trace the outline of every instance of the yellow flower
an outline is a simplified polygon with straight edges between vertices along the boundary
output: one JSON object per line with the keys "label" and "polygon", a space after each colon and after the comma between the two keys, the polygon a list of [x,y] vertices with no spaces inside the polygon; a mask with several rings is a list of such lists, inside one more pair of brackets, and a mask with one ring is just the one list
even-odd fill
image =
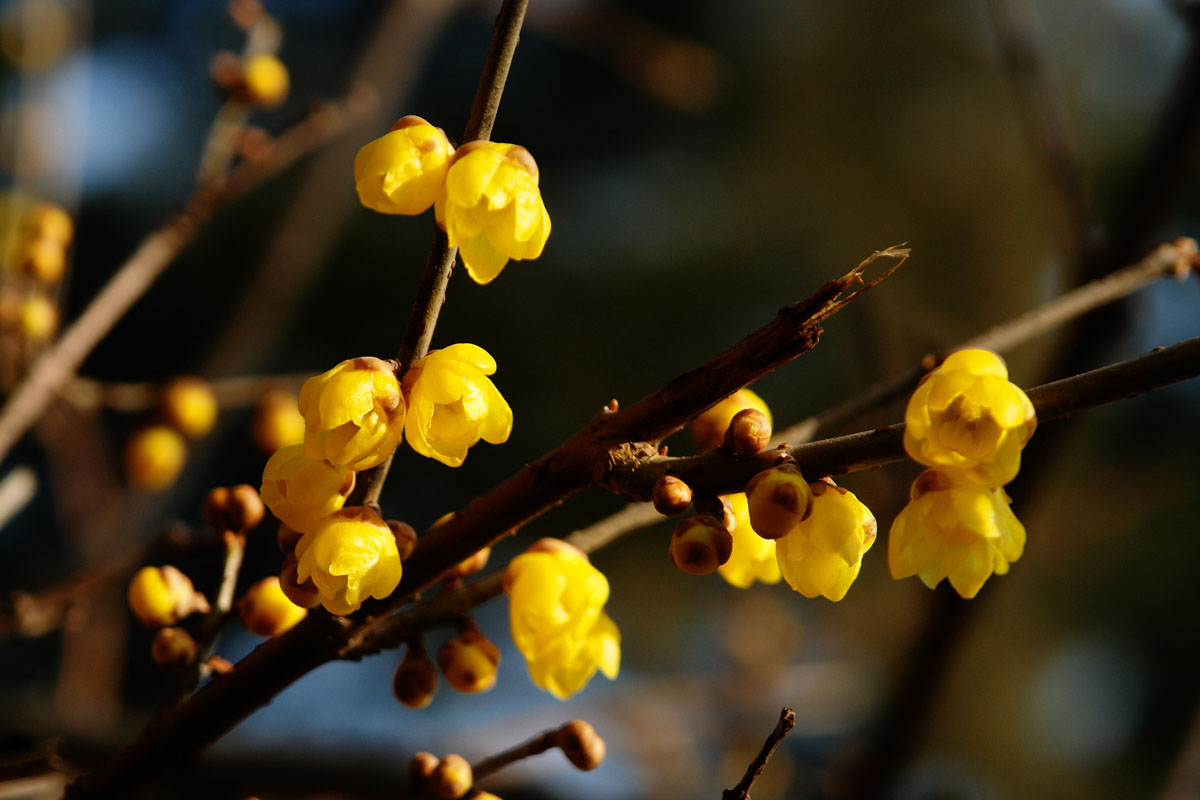
{"label": "yellow flower", "polygon": [[438,653],[438,664],[449,685],[457,691],[465,693],[476,693],[490,691],[496,683],[500,654],[498,648],[476,629],[470,627],[444,643]]}
{"label": "yellow flower", "polygon": [[791,532],[775,542],[778,563],[785,580],[794,590],[810,598],[822,595],[833,602],[842,599],[859,573],[863,556],[876,539],[877,523],[869,509],[847,490],[824,480],[811,483],[812,501],[811,514]]}
{"label": "yellow flower", "polygon": [[172,428],[164,425],[151,425],[132,434],[126,441],[123,452],[123,460],[127,479],[137,487],[153,491],[161,491],[172,485],[183,468],[186,457],[186,444],[182,436]]}
{"label": "yellow flower", "polygon": [[304,439],[305,429],[304,419],[299,412],[296,396],[279,390],[269,390],[259,399],[252,425],[252,435],[254,443],[263,453],[270,454],[287,445],[302,443]]}
{"label": "yellow flower", "polygon": [[712,406],[692,420],[688,427],[693,439],[700,450],[707,450],[721,445],[732,418],[740,411],[746,408],[753,408],[761,411],[771,422],[771,413],[764,401],[755,393],[748,389],[743,388]]}
{"label": "yellow flower", "polygon": [[510,624],[514,642],[525,657],[532,681],[561,700],[582,689],[598,669],[611,680],[617,676],[620,659],[620,633],[603,609],[609,593],[608,581],[602,573],[591,565],[583,552],[559,540],[543,540],[510,562],[505,574],[505,590],[510,598]]}
{"label": "yellow flower", "polygon": [[472,344],[455,344],[443,349],[432,351],[404,375],[403,388],[409,407],[404,436],[417,453],[454,467],[461,466],[469,448],[482,439],[493,444],[506,442],[512,430],[512,410],[488,377],[496,371],[496,362],[484,349]]}
{"label": "yellow flower", "polygon": [[160,402],[164,415],[173,426],[188,439],[197,439],[208,433],[215,423],[218,411],[218,402],[209,384],[198,377],[184,376],[172,380],[163,390]]}
{"label": "yellow flower", "polygon": [[443,131],[417,116],[406,116],[397,122],[389,133],[369,143],[360,149],[354,161],[354,177],[360,202],[369,209],[388,214],[417,215],[429,209],[442,194],[453,149]]}
{"label": "yellow flower", "polygon": [[776,543],[755,533],[751,525],[746,495],[741,492],[725,496],[729,502],[736,522],[731,532],[733,542],[732,553],[729,559],[718,568],[718,573],[729,583],[738,588],[746,588],[757,580],[767,584],[774,584],[780,580],[781,574],[776,558]]}
{"label": "yellow flower", "polygon": [[242,87],[246,100],[254,105],[268,108],[280,105],[286,99],[290,86],[290,80],[287,68],[278,58],[270,54],[262,53],[252,57],[244,64],[242,78]]}
{"label": "yellow flower", "polygon": [[1036,418],[1033,406],[1023,391],[1008,380],[1004,362],[995,354],[982,350],[963,350],[950,355],[942,365],[926,376],[911,398],[906,411],[905,449],[913,459],[927,466],[959,470],[967,479],[985,486],[998,486],[1010,482],[1019,471],[1021,451],[1034,432]]}
{"label": "yellow flower", "polygon": [[296,444],[281,448],[269,459],[264,469],[261,491],[262,500],[285,525],[303,533],[313,532],[323,521],[342,507],[355,484],[355,473],[345,467],[337,466],[325,460],[311,459],[304,453],[304,445]]}
{"label": "yellow flower", "polygon": [[533,259],[539,257],[551,230],[551,224],[538,187],[538,168],[531,155],[521,146],[491,142],[470,142],[460,147],[452,156],[443,194],[436,199],[435,212],[439,224],[445,229],[450,246],[457,247],[470,277],[479,284],[487,284],[497,276],[509,260]]}
{"label": "yellow flower", "polygon": [[279,577],[271,576],[252,585],[238,603],[238,612],[246,629],[261,636],[269,637],[279,635],[294,626],[306,616],[307,610],[293,603],[282,590]]}
{"label": "yellow flower", "polygon": [[961,597],[973,598],[991,574],[1006,574],[1010,564],[1021,556],[1025,542],[1025,529],[1008,507],[1011,501],[1002,488],[981,486],[961,479],[959,475],[931,469],[925,471],[913,484],[910,491],[911,502],[896,516],[889,535],[889,567],[894,578],[898,579],[917,574],[930,589],[946,577]]}
{"label": "yellow flower", "polygon": [[357,471],[377,466],[390,456],[399,442],[405,417],[405,402],[392,367],[378,358],[362,357],[342,362],[329,371],[309,379],[301,386],[298,408],[306,421],[305,452],[311,459],[324,459]]}
{"label": "yellow flower", "polygon": [[332,614],[345,615],[357,610],[368,596],[380,599],[388,597],[400,582],[402,568],[394,537],[385,522],[371,509],[364,507],[345,508],[324,520],[315,532],[305,534],[296,545],[298,579],[302,583],[311,580],[319,590],[322,606]]}
{"label": "yellow flower", "polygon": [[152,628],[173,625],[194,612],[208,612],[210,608],[204,596],[195,590],[191,580],[175,567],[168,565],[161,567],[143,567],[133,576],[128,589],[127,598],[131,609],[143,624]]}

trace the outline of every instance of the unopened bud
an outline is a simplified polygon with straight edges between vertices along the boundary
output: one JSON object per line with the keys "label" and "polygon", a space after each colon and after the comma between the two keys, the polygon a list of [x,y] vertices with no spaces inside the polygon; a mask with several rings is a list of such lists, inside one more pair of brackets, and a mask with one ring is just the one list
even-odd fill
{"label": "unopened bud", "polygon": [[714,516],[702,514],[683,519],[677,526],[671,538],[669,553],[672,562],[685,572],[695,575],[708,575],[728,560],[732,552],[733,542],[731,534]]}
{"label": "unopened bud", "polygon": [[579,770],[588,771],[595,769],[603,762],[606,752],[605,742],[596,733],[590,724],[581,720],[574,720],[564,725],[558,732],[558,745],[571,763]]}
{"label": "unopened bud", "polygon": [[293,554],[297,545],[303,534],[285,525],[280,524],[277,534],[277,545],[281,552],[288,554]]}
{"label": "unopened bud", "polygon": [[426,652],[419,638],[409,644],[405,657],[399,664],[393,676],[392,686],[394,694],[399,702],[408,708],[424,708],[430,704],[438,687],[438,677],[436,669]]}
{"label": "unopened bud", "polygon": [[753,408],[746,408],[738,412],[731,421],[724,437],[724,446],[738,454],[746,456],[756,455],[766,449],[772,434],[771,420],[762,412]]}
{"label": "unopened bud", "polygon": [[215,531],[219,533],[228,530],[228,519],[227,515],[230,493],[229,487],[214,487],[206,497],[202,511],[202,516],[206,523]]}
{"label": "unopened bud", "polygon": [[221,92],[232,92],[240,84],[242,76],[242,68],[241,61],[235,53],[227,51],[222,51],[215,54],[210,61],[210,77]]}
{"label": "unopened bud", "polygon": [[304,418],[299,411],[296,395],[278,390],[269,390],[259,398],[252,424],[252,436],[255,446],[264,454],[271,455],[283,447],[303,442],[305,430]]}
{"label": "unopened bud", "polygon": [[438,665],[450,686],[457,691],[465,693],[476,693],[490,690],[495,685],[500,654],[498,648],[477,630],[467,629],[446,642],[438,651]]}
{"label": "unopened bud", "polygon": [[161,567],[144,567],[135,574],[128,589],[128,601],[132,611],[147,627],[155,628],[173,625],[193,612],[207,612],[211,608],[203,595],[195,590],[190,578],[173,566],[167,565]]}
{"label": "unopened bud", "polygon": [[678,478],[665,474],[656,481],[653,491],[653,504],[656,511],[665,516],[674,516],[686,510],[692,504],[692,491],[686,483]]}
{"label": "unopened bud", "polygon": [[754,476],[746,487],[746,494],[751,525],[756,533],[766,539],[779,539],[791,532],[810,514],[812,505],[812,494],[808,483],[795,464],[788,462],[761,472]]}
{"label": "unopened bud", "polygon": [[132,434],[125,444],[123,458],[127,478],[134,486],[153,491],[161,491],[170,486],[178,476],[186,458],[186,442],[174,429],[164,425],[151,425]]}
{"label": "unopened bud", "polygon": [[247,60],[242,69],[242,80],[240,88],[246,101],[258,107],[270,108],[280,105],[286,99],[289,89],[290,80],[287,68],[277,57],[263,52]]}
{"label": "unopened bud", "polygon": [[265,637],[276,636],[288,630],[304,618],[307,613],[306,609],[293,602],[282,589],[282,581],[276,577],[268,577],[252,585],[238,603],[238,611],[242,621],[247,630]]}
{"label": "unopened bud", "polygon": [[448,571],[445,577],[447,581],[459,580],[482,570],[486,565],[490,556],[490,547],[485,547],[457,564]]}
{"label": "unopened bud", "polygon": [[464,796],[471,787],[474,781],[473,772],[468,761],[456,754],[449,754],[442,758],[429,777],[430,785],[435,795],[443,800],[456,800]]}
{"label": "unopened bud", "polygon": [[160,397],[160,405],[165,418],[172,426],[187,438],[194,440],[206,435],[212,428],[217,417],[218,407],[216,398],[209,384],[200,378],[192,376],[185,376],[174,379],[164,388]]}
{"label": "unopened bud", "polygon": [[21,221],[21,233],[30,240],[46,240],[57,244],[64,250],[73,239],[73,223],[68,213],[61,207],[53,203],[37,203],[25,211]]}
{"label": "unopened bud", "polygon": [[727,531],[732,531],[736,529],[737,521],[732,505],[727,496],[721,495],[703,495],[694,499],[694,506],[697,513],[702,515],[707,514],[720,521]]}
{"label": "unopened bud", "polygon": [[439,759],[431,753],[425,752],[417,752],[410,761],[407,770],[407,788],[406,795],[411,796],[418,790],[427,784],[431,775],[439,763]]}
{"label": "unopened bud", "polygon": [[320,604],[321,597],[315,583],[311,580],[300,583],[298,579],[298,560],[293,552],[285,557],[280,574],[280,588],[285,596],[293,603],[302,608],[311,609]]}
{"label": "unopened bud", "polygon": [[241,484],[231,488],[227,513],[232,531],[244,533],[254,529],[261,523],[265,515],[265,507],[257,490],[246,484]]}
{"label": "unopened bud", "polygon": [[409,524],[394,520],[387,520],[386,523],[394,536],[400,560],[404,561],[411,555],[417,544],[417,534],[414,528]]}
{"label": "unopened bud", "polygon": [[29,241],[25,246],[21,256],[20,269],[26,277],[44,286],[50,286],[60,281],[66,269],[66,258],[64,246],[57,242],[42,238]]}
{"label": "unopened bud", "polygon": [[25,299],[20,305],[17,318],[17,324],[20,332],[27,341],[37,343],[48,341],[53,338],[58,329],[59,319],[59,312],[54,302],[47,297],[39,294],[35,294]]}
{"label": "unopened bud", "polygon": [[172,670],[183,669],[193,663],[197,655],[198,647],[192,636],[182,629],[177,627],[167,627],[159,630],[153,638],[151,646],[151,655],[156,664],[165,669]]}

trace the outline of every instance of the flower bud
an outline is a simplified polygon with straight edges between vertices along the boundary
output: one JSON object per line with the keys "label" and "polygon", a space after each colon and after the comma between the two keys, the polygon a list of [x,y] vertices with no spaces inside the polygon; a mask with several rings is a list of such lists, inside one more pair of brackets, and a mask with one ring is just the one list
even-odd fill
{"label": "flower bud", "polygon": [[406,796],[413,796],[417,791],[428,783],[430,777],[438,765],[440,760],[430,752],[417,752],[410,761],[407,770],[407,787]]}
{"label": "flower bud", "polygon": [[343,361],[327,372],[309,379],[301,387],[298,404],[306,423],[304,452],[311,459],[323,459],[356,471],[378,466],[393,454],[404,429],[406,406],[399,382],[390,363],[374,357],[360,357]]}
{"label": "flower bud", "polygon": [[305,617],[307,610],[292,602],[282,590],[280,578],[272,576],[264,579],[252,585],[238,603],[238,612],[246,629],[261,636],[269,637],[278,635],[288,630]]}
{"label": "flower bud", "polygon": [[423,708],[429,705],[437,689],[439,680],[436,669],[419,638],[410,642],[405,657],[399,664],[393,676],[392,685],[394,695],[400,703],[409,708]]}
{"label": "flower bud", "polygon": [[252,438],[256,447],[262,452],[269,455],[286,446],[303,443],[305,430],[304,418],[299,411],[296,396],[277,390],[272,390],[263,394],[258,402],[252,424]]}
{"label": "flower bud", "polygon": [[260,107],[271,108],[281,105],[287,97],[290,81],[287,68],[276,56],[263,53],[251,57],[243,66],[241,84],[240,88],[247,102]]}
{"label": "flower bud", "polygon": [[656,481],[653,491],[653,504],[656,510],[665,516],[675,516],[687,509],[692,503],[692,491],[686,483],[674,476],[664,475]]}
{"label": "flower bud", "polygon": [[475,789],[468,795],[467,800],[502,800],[499,796],[487,791],[479,789]]}
{"label": "flower bud", "polygon": [[167,565],[160,568],[148,566],[138,571],[131,580],[127,595],[130,608],[143,624],[151,628],[173,625],[194,612],[206,612],[210,610],[209,604],[202,594],[196,591],[190,579],[175,567]]}
{"label": "flower bud", "polygon": [[216,398],[207,382],[197,377],[186,376],[173,379],[163,390],[159,401],[164,416],[168,422],[187,438],[194,440],[206,435],[212,428],[216,419],[218,407]]}
{"label": "flower bud", "polygon": [[745,408],[735,414],[727,429],[723,443],[725,447],[743,456],[753,456],[763,451],[769,443],[772,433],[771,420],[763,412],[753,408]]}
{"label": "flower bud", "polygon": [[21,232],[29,240],[45,240],[59,245],[64,250],[70,243],[73,237],[73,223],[67,212],[56,204],[46,202],[37,204],[24,211],[21,222]]}
{"label": "flower bud", "polygon": [[402,562],[411,555],[417,544],[417,534],[414,528],[409,524],[395,520],[387,520],[386,523],[395,538],[398,554]]}
{"label": "flower bud", "polygon": [[202,517],[213,530],[219,533],[229,529],[228,524],[227,510],[230,496],[230,491],[228,487],[214,487],[206,497],[202,510]]}
{"label": "flower bud", "polygon": [[176,670],[186,668],[194,662],[198,652],[197,644],[188,632],[178,627],[166,627],[159,629],[152,640],[151,649],[151,655],[156,664],[165,670]]}
{"label": "flower bud", "polygon": [[708,514],[718,520],[726,530],[732,532],[737,524],[737,517],[728,496],[722,495],[704,495],[694,499],[694,506],[698,515]]}
{"label": "flower bud", "polygon": [[429,209],[443,192],[452,147],[444,132],[422,118],[410,115],[402,118],[383,136],[364,145],[356,155],[353,168],[357,192],[362,205],[379,213],[413,215],[420,214]]}
{"label": "flower bud", "polygon": [[466,577],[479,572],[486,566],[490,556],[490,547],[485,547],[457,564],[446,573],[445,580],[450,581],[460,580]]}
{"label": "flower bud", "polygon": [[285,525],[281,524],[277,532],[277,545],[281,552],[288,554],[294,554],[295,548],[303,534]]}
{"label": "flower bud", "polygon": [[495,685],[500,654],[498,648],[477,630],[467,629],[445,643],[438,652],[438,665],[451,687],[460,692],[473,693],[488,691]]}
{"label": "flower bud", "polygon": [[566,724],[557,731],[558,745],[572,765],[583,772],[593,770],[603,762],[606,752],[605,742],[596,733],[590,724],[582,720],[575,720]]}
{"label": "flower bud", "polygon": [[726,528],[713,515],[701,514],[684,519],[678,524],[671,538],[669,553],[672,562],[685,572],[695,575],[706,575],[713,572],[730,558],[733,544],[732,537]]}
{"label": "flower bud", "polygon": [[468,762],[458,754],[449,754],[442,758],[429,777],[430,785],[435,795],[444,800],[455,800],[464,796],[471,787],[474,781],[473,772]]}
{"label": "flower bud", "polygon": [[715,404],[692,420],[688,427],[696,446],[702,451],[721,445],[731,421],[738,412],[747,408],[757,409],[765,415],[770,423],[770,412],[763,400],[751,390],[743,388]]}
{"label": "flower bud", "polygon": [[126,441],[123,453],[126,476],[130,483],[140,488],[152,491],[163,491],[175,481],[183,467],[186,456],[186,442],[173,428],[162,425],[151,425],[136,432]]}
{"label": "flower bud", "polygon": [[64,274],[66,266],[65,250],[62,244],[46,239],[33,239],[26,243],[21,254],[20,271],[31,280],[44,286],[48,286],[58,283]]}
{"label": "flower bud", "polygon": [[763,471],[754,476],[746,487],[746,494],[752,528],[757,534],[768,539],[779,539],[794,530],[810,513],[812,504],[811,488],[795,463],[788,462]]}
{"label": "flower bud", "polygon": [[240,58],[234,53],[229,51],[220,51],[213,56],[209,65],[210,76],[217,88],[223,92],[232,92],[238,88],[242,79],[242,66]]}
{"label": "flower bud", "polygon": [[310,580],[300,584],[298,577],[298,557],[293,553],[289,553],[284,559],[279,577],[281,590],[290,601],[301,608],[310,609],[321,604],[321,596],[319,590],[314,582]]}
{"label": "flower bud", "polygon": [[25,299],[20,305],[17,322],[21,334],[27,341],[38,343],[48,341],[53,338],[58,328],[59,320],[59,314],[56,305],[48,298],[42,295],[32,295]]}

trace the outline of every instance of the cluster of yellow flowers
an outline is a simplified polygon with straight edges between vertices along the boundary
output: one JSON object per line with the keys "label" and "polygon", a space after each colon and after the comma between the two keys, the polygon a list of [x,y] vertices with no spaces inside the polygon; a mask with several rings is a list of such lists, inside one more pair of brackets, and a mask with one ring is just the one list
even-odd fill
{"label": "cluster of yellow flowers", "polygon": [[36,346],[51,340],[57,331],[59,322],[58,306],[47,291],[60,282],[66,270],[67,254],[74,233],[72,220],[65,210],[53,203],[37,202],[18,194],[0,196],[0,261],[5,271],[17,277],[21,286],[15,290],[6,290],[0,298],[0,327],[17,335],[22,342]]}
{"label": "cluster of yellow flowers", "polygon": [[1011,500],[1001,487],[1014,479],[1019,469],[1021,452],[1036,428],[1036,413],[1025,392],[1009,381],[1005,364],[996,354],[982,350],[964,350],[951,354],[942,365],[925,376],[906,409],[904,446],[911,458],[929,467],[912,485],[909,504],[896,517],[889,536],[889,565],[894,578],[917,575],[931,588],[945,578],[964,598],[973,598],[992,573],[1004,574],[1023,551],[1026,532],[1009,507]]}
{"label": "cluster of yellow flowers", "polygon": [[[301,605],[321,604],[334,615],[356,611],[367,597],[387,598],[399,583],[402,571],[399,551],[390,527],[369,507],[343,507],[355,487],[355,473],[381,464],[391,456],[403,435],[416,452],[451,466],[462,465],[468,449],[482,439],[495,444],[506,441],[512,428],[512,410],[487,376],[496,372],[495,360],[483,349],[471,344],[458,344],[429,353],[398,380],[393,363],[369,357],[347,360],[303,383],[297,404],[305,426],[303,443],[282,446],[265,465],[261,492],[264,501],[282,523],[301,534],[294,546],[294,560],[285,561],[282,587]],[[316,597],[304,585],[309,582],[317,589]]]}
{"label": "cluster of yellow flowers", "polygon": [[552,226],[539,190],[539,167],[526,149],[517,145],[483,141],[468,142],[455,149],[443,131],[417,116],[407,116],[398,121],[388,134],[365,145],[354,160],[354,177],[361,204],[380,213],[417,215],[434,206],[437,224],[445,230],[451,247],[457,247],[470,277],[481,285],[491,282],[509,261],[539,258]]}
{"label": "cluster of yellow flowers", "polygon": [[218,401],[209,384],[196,376],[180,376],[167,383],[158,396],[157,420],[141,427],[126,439],[123,451],[123,462],[127,478],[133,486],[152,491],[161,491],[172,485],[179,475],[186,461],[188,440],[197,440],[211,431],[218,415]]}

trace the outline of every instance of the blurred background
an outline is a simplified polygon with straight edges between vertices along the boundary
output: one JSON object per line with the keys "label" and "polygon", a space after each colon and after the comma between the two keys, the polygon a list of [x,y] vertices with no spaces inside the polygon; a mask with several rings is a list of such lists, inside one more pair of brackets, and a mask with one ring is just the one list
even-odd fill
{"label": "blurred background", "polygon": [[[512,264],[486,288],[454,274],[433,346],[472,341],[497,357],[496,383],[516,411],[514,434],[504,447],[480,445],[457,471],[400,450],[382,501],[386,513],[422,529],[561,442],[612,397],[629,404],[730,345],[877,249],[908,241],[914,256],[885,283],[829,322],[819,348],[756,383],[781,428],[857,394],[938,351],[1140,257],[1154,243],[1198,232],[1195,149],[1200,111],[1200,4],[1159,0],[858,2],[533,0],[492,138],[525,145],[537,159],[554,231],[540,260]],[[474,615],[503,653],[498,687],[487,695],[457,695],[444,685],[430,708],[414,713],[390,697],[397,651],[313,671],[159,791],[161,797],[397,797],[413,751],[457,752],[474,761],[573,717],[588,719],[608,744],[608,762],[584,775],[552,753],[500,773],[486,785],[502,797],[710,798],[737,781],[786,704],[799,722],[752,791],[755,798],[1197,798],[1200,526],[1198,386],[1194,381],[1043,426],[1028,448],[1022,477],[1008,489],[1029,536],[1024,557],[970,602],[887,575],[885,534],[918,470],[905,464],[843,480],[879,517],[881,535],[845,601],[806,600],[783,585],[742,590],[677,571],[666,558],[670,522],[646,529],[593,556],[612,584],[608,612],[623,631],[623,670],[563,704],[532,686],[509,636],[503,599]],[[355,151],[404,114],[420,114],[456,137],[466,121],[498,4],[439,0],[268,2],[292,84],[286,102],[249,120],[274,135],[366,84],[379,105],[316,153],[222,210],[87,359],[80,374],[103,384],[320,372],[348,356],[395,354],[428,247],[433,218],[383,217],[357,205],[350,170]],[[200,504],[213,485],[259,484],[266,457],[251,442],[252,402],[222,406],[215,431],[190,446],[182,476],[162,493],[128,487],[120,472],[122,442],[152,414],[91,403],[69,390],[0,467],[26,489],[0,533],[0,588],[5,594],[0,680],[0,797],[56,796],[54,769],[87,770],[137,733],[171,688],[148,656],[150,637],[123,604],[128,571],[72,593],[69,610],[42,625],[20,624],[19,600],[136,551],[174,525],[205,541]],[[9,0],[0,7],[0,168],[8,196],[55,201],[76,221],[66,281],[51,294],[67,326],[144,237],[185,206],[220,98],[209,72],[214,53],[241,50],[246,39],[220,0]],[[1122,304],[1008,354],[1012,379],[1027,388],[1200,334],[1196,278],[1155,283]],[[492,554],[498,566],[538,537],[566,535],[622,508],[621,500],[593,490],[540,517]],[[200,545],[170,558],[208,592],[219,582],[220,551]],[[270,533],[251,541],[242,583],[277,572],[279,556]],[[7,332],[4,378],[9,389],[37,348]],[[234,661],[261,640],[231,626],[215,650]],[[852,431],[900,420],[902,403],[853,424]]]}

